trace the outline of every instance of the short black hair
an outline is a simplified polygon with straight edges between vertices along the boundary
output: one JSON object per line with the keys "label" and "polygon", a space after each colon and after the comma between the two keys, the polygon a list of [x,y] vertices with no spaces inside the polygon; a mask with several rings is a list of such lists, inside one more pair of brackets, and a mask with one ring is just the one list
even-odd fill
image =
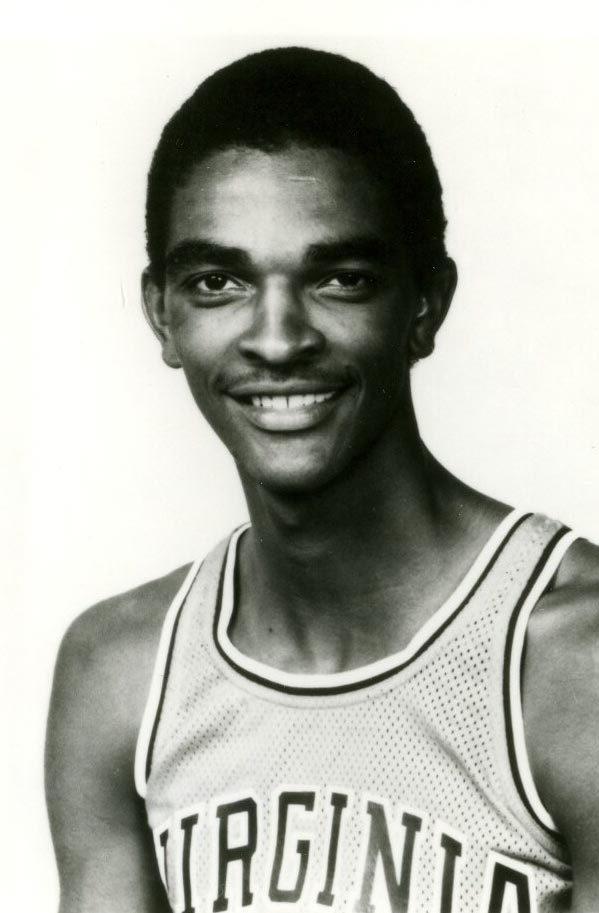
{"label": "short black hair", "polygon": [[221,69],[202,82],[165,126],[149,170],[146,207],[146,234],[151,276],[159,285],[163,285],[169,213],[173,194],[198,162],[219,151],[233,147],[246,147],[274,153],[291,145],[340,150],[361,160],[371,174],[383,184],[397,210],[401,239],[410,254],[417,281],[421,282],[446,256],[444,239],[446,222],[443,210],[441,185],[424,132],[394,89],[364,66],[340,55],[301,47],[268,49],[245,57]]}

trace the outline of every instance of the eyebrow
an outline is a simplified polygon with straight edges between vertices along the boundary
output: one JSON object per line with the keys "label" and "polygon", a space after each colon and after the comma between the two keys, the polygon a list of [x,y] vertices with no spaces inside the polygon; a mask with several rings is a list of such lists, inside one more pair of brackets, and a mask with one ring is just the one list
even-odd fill
{"label": "eyebrow", "polygon": [[[310,266],[342,259],[365,259],[383,262],[387,261],[397,254],[397,246],[385,241],[373,235],[365,235],[320,242],[309,245],[303,257],[303,261]],[[167,254],[165,260],[165,269],[168,274],[202,261],[210,261],[228,268],[237,268],[242,267],[249,270],[252,266],[252,260],[248,252],[242,248],[225,246],[208,239],[189,239],[176,244]]]}
{"label": "eyebrow", "polygon": [[305,261],[316,264],[334,260],[353,259],[366,259],[384,262],[392,258],[397,252],[397,246],[385,241],[375,235],[365,235],[339,240],[326,241],[309,246],[304,257]]}
{"label": "eyebrow", "polygon": [[237,267],[242,266],[248,269],[251,265],[251,259],[248,253],[240,248],[224,246],[209,240],[198,239],[196,240],[185,240],[174,246],[167,254],[165,260],[165,271],[171,273],[202,260],[214,262],[226,267]]}

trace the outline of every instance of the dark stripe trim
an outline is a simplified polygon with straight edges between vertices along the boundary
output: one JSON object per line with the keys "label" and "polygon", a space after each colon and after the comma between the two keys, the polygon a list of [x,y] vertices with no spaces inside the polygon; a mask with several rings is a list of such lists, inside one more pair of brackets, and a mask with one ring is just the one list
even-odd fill
{"label": "dark stripe trim", "polygon": [[[213,629],[213,638],[217,649],[222,658],[239,674],[259,685],[291,695],[320,696],[330,696],[354,691],[374,685],[395,675],[410,665],[426,651],[435,642],[466,606],[489,574],[511,537],[524,521],[532,516],[530,512],[520,517],[508,531],[477,580],[473,585],[467,595],[452,613],[432,634],[409,659],[374,676],[344,685],[315,687],[285,685],[265,678],[237,664],[224,650],[218,639],[218,624],[222,608],[222,595],[227,556],[222,564]],[[233,613],[237,602],[237,580],[235,574],[234,601]]]}
{"label": "dark stripe trim", "polygon": [[[503,698],[506,727],[507,745],[511,771],[519,795],[529,814],[541,828],[555,838],[562,839],[558,832],[546,825],[537,815],[531,805],[525,790],[517,762],[510,698],[510,672],[516,624],[528,596],[561,539],[571,530],[564,526],[556,533],[545,547],[514,609],[508,626],[503,674]],[[520,678],[522,682],[524,654],[521,658]]]}
{"label": "dark stripe trim", "polygon": [[146,783],[150,776],[155,744],[166,693],[178,628],[182,612],[187,602],[189,593],[198,577],[203,565],[201,565],[191,581],[186,592],[174,622],[165,663],[160,695],[157,707],[147,751],[145,771]]}

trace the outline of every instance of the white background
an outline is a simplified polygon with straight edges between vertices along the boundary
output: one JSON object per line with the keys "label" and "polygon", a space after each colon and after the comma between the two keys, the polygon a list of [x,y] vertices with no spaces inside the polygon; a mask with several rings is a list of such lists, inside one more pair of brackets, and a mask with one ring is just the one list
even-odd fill
{"label": "white background", "polygon": [[249,51],[277,44],[301,43],[341,51],[364,62],[397,86],[427,131],[445,188],[449,249],[459,264],[460,280],[454,306],[432,359],[415,370],[415,394],[424,437],[434,453],[462,478],[503,500],[556,515],[599,540],[599,71],[597,31],[587,5],[493,4],[476,3],[346,3],[305,2],[297,9],[275,4],[123,3],[84,13],[82,4],[22,5],[7,22],[2,49],[3,306],[4,348],[2,383],[8,462],[3,550],[7,568],[1,694],[3,715],[2,880],[0,903],[5,910],[54,910],[56,884],[42,798],[43,729],[55,651],[64,628],[85,605],[189,561],[244,516],[244,506],[230,461],[197,415],[180,374],[166,369],[139,311],[138,275],[144,264],[143,213],[145,173],[162,124],[208,72]]}

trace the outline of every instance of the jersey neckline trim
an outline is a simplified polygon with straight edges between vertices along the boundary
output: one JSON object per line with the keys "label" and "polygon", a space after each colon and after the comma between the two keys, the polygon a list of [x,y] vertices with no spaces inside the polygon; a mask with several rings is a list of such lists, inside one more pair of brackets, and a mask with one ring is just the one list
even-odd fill
{"label": "jersey neckline trim", "polygon": [[324,696],[343,694],[375,685],[399,673],[427,651],[468,603],[484,581],[517,528],[533,514],[514,509],[498,525],[474,560],[466,574],[453,592],[418,631],[407,646],[400,651],[369,664],[343,672],[319,674],[289,673],[248,657],[234,646],[228,633],[235,610],[236,596],[236,563],[238,542],[249,523],[235,531],[231,536],[220,575],[212,633],[215,646],[222,659],[237,673],[258,685],[291,695]]}

